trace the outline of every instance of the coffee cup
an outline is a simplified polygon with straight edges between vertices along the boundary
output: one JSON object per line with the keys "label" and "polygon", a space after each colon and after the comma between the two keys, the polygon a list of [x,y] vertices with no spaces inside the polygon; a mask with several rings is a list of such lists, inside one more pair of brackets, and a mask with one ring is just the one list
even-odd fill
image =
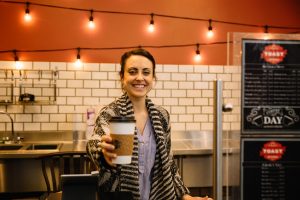
{"label": "coffee cup", "polygon": [[113,151],[117,156],[116,158],[112,159],[112,163],[117,164],[130,164],[131,162],[132,155],[133,151],[133,144],[135,128],[135,121],[134,117],[112,117],[109,121],[109,123],[110,135],[112,139],[112,143],[115,147],[114,151]]}

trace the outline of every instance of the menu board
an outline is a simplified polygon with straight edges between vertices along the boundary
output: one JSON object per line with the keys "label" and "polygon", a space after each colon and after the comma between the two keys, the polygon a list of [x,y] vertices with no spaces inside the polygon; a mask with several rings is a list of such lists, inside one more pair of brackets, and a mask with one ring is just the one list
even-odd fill
{"label": "menu board", "polygon": [[246,138],[242,138],[241,171],[241,200],[285,200],[298,199],[299,193],[299,184],[297,184],[300,179],[300,158],[299,154],[300,138],[261,138],[257,139]]}
{"label": "menu board", "polygon": [[242,45],[243,52],[242,59],[242,108],[241,112],[242,116],[242,134],[253,133],[268,133],[273,134],[300,133],[300,41],[274,40],[243,40]]}

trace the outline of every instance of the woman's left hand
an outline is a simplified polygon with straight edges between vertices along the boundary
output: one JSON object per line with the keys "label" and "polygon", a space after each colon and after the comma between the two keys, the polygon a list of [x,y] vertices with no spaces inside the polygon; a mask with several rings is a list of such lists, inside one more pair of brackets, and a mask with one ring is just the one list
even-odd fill
{"label": "woman's left hand", "polygon": [[193,197],[189,195],[184,195],[182,199],[183,200],[212,200],[214,199],[207,197],[209,196],[203,197]]}

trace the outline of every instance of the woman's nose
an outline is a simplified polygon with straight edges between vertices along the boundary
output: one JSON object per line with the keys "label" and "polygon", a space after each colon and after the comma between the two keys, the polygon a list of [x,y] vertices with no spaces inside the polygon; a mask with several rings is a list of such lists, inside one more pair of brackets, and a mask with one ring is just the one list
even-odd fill
{"label": "woman's nose", "polygon": [[143,80],[144,78],[142,73],[138,73],[136,79],[139,80]]}

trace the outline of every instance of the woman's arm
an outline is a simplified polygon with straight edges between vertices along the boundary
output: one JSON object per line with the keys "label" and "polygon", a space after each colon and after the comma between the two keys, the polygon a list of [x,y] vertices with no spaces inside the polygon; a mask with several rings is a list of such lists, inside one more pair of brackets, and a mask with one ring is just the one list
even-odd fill
{"label": "woman's arm", "polygon": [[[117,168],[110,165],[106,160],[104,155],[103,154],[103,150],[105,151],[106,150],[102,149],[100,144],[101,140],[101,138],[107,138],[108,128],[108,122],[111,117],[113,114],[112,110],[108,107],[104,107],[100,112],[96,120],[94,131],[94,132],[91,138],[87,143],[87,153],[90,158],[97,167],[98,167],[99,171],[99,178],[100,176],[99,182],[100,190],[107,191],[115,191],[118,184],[119,183],[118,170]],[[102,143],[103,144],[106,142]]]}

